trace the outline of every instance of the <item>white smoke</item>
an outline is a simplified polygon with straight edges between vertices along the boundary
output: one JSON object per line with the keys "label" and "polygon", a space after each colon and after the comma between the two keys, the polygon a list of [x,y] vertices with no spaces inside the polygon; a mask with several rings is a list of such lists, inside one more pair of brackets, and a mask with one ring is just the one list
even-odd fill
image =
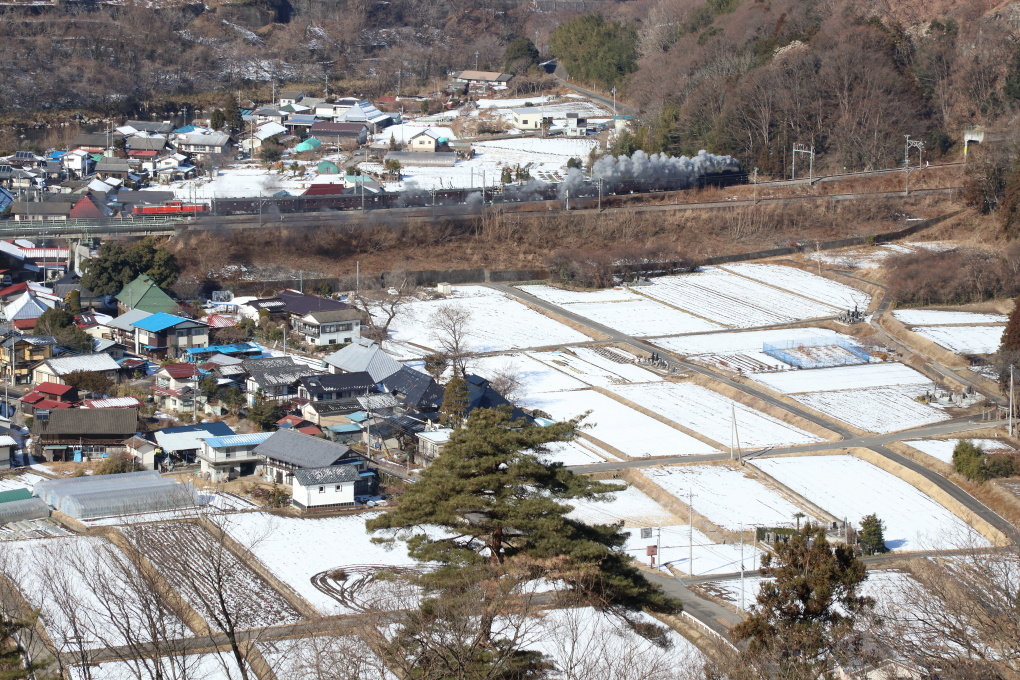
{"label": "white smoke", "polygon": [[682,156],[672,157],[663,153],[650,155],[639,150],[630,156],[603,156],[595,161],[592,168],[592,179],[597,182],[600,178],[605,183],[613,184],[631,180],[646,186],[640,188],[652,188],[690,186],[699,176],[731,170],[735,171],[740,169],[739,161],[730,156],[720,156],[701,150],[693,157]]}

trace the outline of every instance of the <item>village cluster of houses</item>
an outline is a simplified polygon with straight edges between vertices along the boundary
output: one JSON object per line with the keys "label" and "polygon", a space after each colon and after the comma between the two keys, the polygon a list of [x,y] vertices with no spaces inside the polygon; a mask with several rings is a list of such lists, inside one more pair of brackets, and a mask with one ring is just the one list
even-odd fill
{"label": "village cluster of houses", "polygon": [[[140,470],[194,464],[205,478],[218,482],[252,474],[289,486],[315,479],[325,489],[331,476],[324,472],[298,473],[335,464],[322,462],[328,453],[340,461],[354,444],[368,451],[370,457],[424,467],[440,453],[450,430],[439,425],[444,390],[434,377],[397,361],[375,342],[360,337],[364,313],[343,301],[287,289],[269,297],[235,297],[222,291],[197,314],[189,314],[173,296],[142,274],[109,299],[83,290],[72,272],[49,284],[23,280],[0,289],[0,372],[6,384],[26,394],[9,399],[29,427],[25,434],[10,424],[0,434],[0,466],[21,452],[22,460],[79,461],[121,453],[129,455]],[[92,340],[91,348],[63,346],[56,336],[38,333],[36,326],[45,311],[65,305],[71,291],[77,291],[83,310],[73,316],[76,327]],[[252,341],[217,342],[217,330],[233,329],[248,320],[255,323],[271,321],[287,331],[281,348],[269,349]],[[279,405],[278,433],[236,432],[219,419],[270,402]],[[40,249],[27,242],[0,242],[25,259],[6,253],[11,269],[20,278],[44,256],[68,265],[68,249]],[[468,375],[468,409],[510,405],[484,379]],[[130,382],[132,397],[85,391],[79,379],[86,374],[107,386]],[[196,423],[150,431],[150,422],[158,419]],[[313,506],[335,497],[329,495],[298,502]],[[345,470],[353,485],[366,480]],[[266,455],[280,440],[279,455]],[[221,396],[227,391],[234,395],[233,404]],[[278,439],[281,430],[297,439]],[[295,346],[322,352],[299,352]]]}

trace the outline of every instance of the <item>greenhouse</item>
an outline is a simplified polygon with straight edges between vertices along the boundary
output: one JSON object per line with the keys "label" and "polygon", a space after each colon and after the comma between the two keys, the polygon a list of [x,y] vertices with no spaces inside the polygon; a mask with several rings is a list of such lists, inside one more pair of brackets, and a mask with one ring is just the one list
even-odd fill
{"label": "greenhouse", "polygon": [[97,491],[81,492],[64,497],[61,508],[64,513],[76,519],[84,520],[123,515],[168,512],[196,508],[198,504],[198,493],[190,483],[183,484],[167,479],[160,485],[155,485],[128,487],[113,492],[107,491]]}
{"label": "greenhouse", "polygon": [[172,479],[163,478],[157,471],[138,472],[43,481],[36,484],[35,494],[49,506],[74,518],[85,520],[118,515],[163,512],[193,508],[198,505],[198,495],[192,484],[181,484]]}
{"label": "greenhouse", "polygon": [[130,486],[137,486],[147,484],[160,484],[163,479],[158,471],[151,470],[109,475],[97,475],[48,480],[37,482],[34,488],[34,495],[40,498],[53,508],[60,510],[58,499],[72,492],[86,493],[100,490],[112,492]]}
{"label": "greenhouse", "polygon": [[15,522],[36,519],[45,518],[50,515],[50,509],[40,498],[31,498],[30,499],[13,501],[0,504],[0,525],[4,525]]}

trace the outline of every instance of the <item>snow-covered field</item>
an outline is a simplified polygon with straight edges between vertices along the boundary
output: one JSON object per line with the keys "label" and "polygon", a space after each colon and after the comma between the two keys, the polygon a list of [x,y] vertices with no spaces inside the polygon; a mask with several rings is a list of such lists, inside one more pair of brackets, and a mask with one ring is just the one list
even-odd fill
{"label": "snow-covered field", "polygon": [[566,466],[585,465],[606,462],[607,459],[613,461],[620,459],[588,442],[580,439],[568,442],[557,442],[547,445],[548,452],[541,456],[542,460],[561,463]]}
{"label": "snow-covered field", "polygon": [[439,137],[444,137],[450,140],[456,140],[457,136],[451,128],[431,125],[426,122],[413,121],[387,127],[374,135],[375,141],[388,142],[392,140],[398,144],[407,144],[412,137],[424,131],[428,131]]}
{"label": "snow-covered field", "polygon": [[32,606],[40,609],[45,628],[59,651],[67,652],[125,645],[129,638],[146,643],[158,636],[181,637],[189,634],[187,627],[178,619],[164,612],[164,619],[151,626],[146,614],[155,613],[152,607],[145,606],[141,590],[147,588],[126,556],[105,538],[74,536],[63,538],[5,542],[0,550],[0,571],[16,583]]}
{"label": "snow-covered field", "polygon": [[140,678],[200,678],[204,680],[240,680],[242,676],[232,656],[226,652],[167,657],[161,657],[158,661],[160,667],[156,666],[157,661],[152,659],[137,659],[130,661],[109,661],[90,666],[87,671],[81,666],[72,666],[70,673],[72,680],[136,680]]}
{"label": "snow-covered field", "polygon": [[734,273],[763,282],[768,284],[841,309],[852,309],[856,307],[862,311],[867,309],[871,299],[870,295],[857,289],[798,268],[780,265],[745,263],[727,265],[723,268]]}
{"label": "snow-covered field", "polygon": [[915,252],[915,249],[899,244],[884,244],[870,248],[861,247],[807,254],[806,257],[810,260],[841,269],[850,270],[861,268],[875,268],[883,266],[887,258],[894,255]]}
{"label": "snow-covered field", "polygon": [[32,473],[22,473],[22,474],[0,477],[0,492],[21,489],[27,489],[31,491],[36,483],[48,478]]}
{"label": "snow-covered field", "polygon": [[684,337],[656,339],[654,343],[681,356],[715,355],[760,353],[764,343],[773,343],[783,341],[800,341],[826,337],[837,339],[852,340],[849,337],[828,329],[813,327],[735,332],[713,333]]}
{"label": "snow-covered field", "polygon": [[634,458],[656,456],[698,455],[718,452],[712,447],[661,422],[634,410],[602,394],[588,390],[538,394],[529,396],[529,406],[546,411],[554,420],[566,420],[592,411],[582,423],[579,433],[588,435]]}
{"label": "snow-covered field", "polygon": [[654,382],[663,380],[659,375],[633,364],[615,362],[587,347],[575,347],[568,351],[537,352],[529,355],[535,359],[582,381],[586,384],[603,387],[634,382]]}
{"label": "snow-covered field", "polygon": [[662,336],[706,332],[721,329],[719,325],[648,299],[608,303],[582,303],[570,305],[568,309],[591,320],[632,336]]}
{"label": "snow-covered field", "polygon": [[613,524],[622,521],[625,527],[634,528],[660,526],[664,527],[680,523],[674,515],[636,487],[621,485],[621,490],[614,493],[612,499],[606,502],[598,502],[582,499],[575,499],[566,502],[574,507],[569,517],[593,525]]}
{"label": "snow-covered field", "polygon": [[[641,538],[639,529],[625,529],[629,537],[623,549],[634,558],[647,564],[646,548],[650,545],[658,545],[660,550],[657,562],[660,566],[670,565],[680,571],[700,575],[730,573],[740,570],[741,559],[746,570],[757,568],[763,551],[753,548],[749,542],[742,547],[739,542],[723,544],[715,543],[699,530],[693,529],[693,551],[691,551],[691,532],[689,524],[661,526],[661,539],[657,527],[652,538]],[[692,557],[694,567],[693,572],[689,569]],[[752,534],[747,533],[748,540]]]}
{"label": "snow-covered field", "polygon": [[890,549],[908,551],[967,546],[973,541],[987,546],[987,541],[976,535],[968,525],[943,506],[907,482],[863,460],[848,455],[760,458],[753,460],[752,464],[836,517],[845,518],[858,528],[862,517],[874,513],[885,523],[886,546]]}
{"label": "snow-covered field", "polygon": [[917,401],[915,397],[925,392],[926,387],[915,385],[900,385],[835,391],[802,393],[793,396],[796,400],[830,417],[869,432],[889,433],[950,419],[943,411]]}
{"label": "snow-covered field", "polygon": [[519,285],[521,291],[546,301],[559,305],[587,303],[601,303],[630,301],[642,299],[640,295],[627,288],[615,288],[590,291],[578,291],[566,290],[556,287],[538,284],[539,285]]}
{"label": "snow-covered field", "polygon": [[[466,188],[499,185],[503,168],[527,168],[531,177],[538,180],[552,181],[561,179],[566,174],[566,164],[570,158],[586,159],[597,142],[593,139],[554,137],[550,138],[513,138],[472,143],[475,154],[471,160],[457,160],[455,167],[433,167],[405,165],[402,170],[402,182],[390,181],[383,183],[387,190],[396,191],[413,186],[419,189]],[[385,170],[381,163],[359,163],[360,168],[368,172],[382,174]]]}
{"label": "snow-covered field", "polygon": [[[961,439],[950,439],[946,440],[909,440],[902,442],[926,454],[944,462],[952,464],[952,452]],[[1005,442],[992,439],[974,439],[970,441],[980,447],[987,453],[1009,452],[1015,450]]]}
{"label": "snow-covered field", "polygon": [[931,340],[954,353],[961,354],[991,354],[997,352],[1001,344],[1004,327],[1000,326],[917,326],[912,328],[913,331]]}
{"label": "snow-covered field", "polygon": [[907,325],[922,325],[926,326],[949,325],[967,325],[1005,323],[1008,319],[1005,315],[990,313],[981,313],[916,309],[905,309],[892,311],[893,317]]}
{"label": "snow-covered field", "polygon": [[656,278],[651,285],[642,287],[643,294],[680,309],[701,316],[721,325],[736,328],[743,328],[790,323],[807,319],[834,316],[843,309],[805,298],[717,268],[708,268],[700,272]]}
{"label": "snow-covered field", "polygon": [[414,562],[408,555],[405,545],[400,541],[389,544],[372,544],[370,533],[366,532],[364,524],[371,514],[313,519],[276,516],[265,513],[244,513],[233,516],[223,525],[233,538],[249,549],[275,575],[321,612],[327,614],[341,611],[341,603],[315,587],[312,579],[318,574],[341,568],[364,567],[414,566]]}
{"label": "snow-covered field", "polygon": [[[148,188],[155,191],[174,191],[177,200],[192,201],[207,201],[211,199],[266,196],[270,196],[284,189],[297,196],[314,183],[330,184],[343,182],[343,175],[316,175],[314,164],[309,167],[303,175],[295,177],[293,173],[270,171],[257,163],[249,163],[219,169],[214,179],[204,177],[200,179],[174,182],[166,185],[155,185]],[[324,158],[336,161],[336,155]]]}
{"label": "snow-covered field", "polygon": [[527,395],[549,392],[583,389],[587,387],[586,383],[536,358],[540,353],[533,355],[529,353],[514,353],[516,354],[490,356],[471,359],[468,363],[469,371],[487,379],[506,371],[516,372],[522,383],[519,396],[527,403]]}
{"label": "snow-covered field", "polygon": [[[659,382],[651,384],[613,386],[612,391],[685,427],[725,446],[732,444],[750,448],[804,444],[821,441],[818,437],[699,385],[688,383]],[[739,442],[733,439],[733,418],[735,414]]]}
{"label": "snow-covered field", "polygon": [[753,379],[784,394],[795,394],[809,392],[845,390],[894,386],[918,386],[918,395],[934,386],[931,380],[917,371],[897,362],[880,363],[762,374],[755,375]]}
{"label": "snow-covered field", "polygon": [[523,638],[528,641],[527,647],[547,655],[554,666],[551,677],[572,680],[580,678],[596,678],[634,680],[641,678],[669,678],[673,680],[695,680],[703,677],[704,656],[694,645],[678,633],[646,614],[639,612],[631,615],[641,624],[654,624],[664,629],[666,644],[660,646],[642,637],[616,617],[589,607],[582,608],[548,610],[541,613],[536,626],[526,625]]}
{"label": "snow-covered field", "polygon": [[537,312],[499,292],[480,286],[456,287],[454,297],[435,301],[414,301],[400,308],[390,327],[390,336],[396,342],[413,344],[421,347],[420,357],[439,347],[432,315],[446,306],[470,313],[466,335],[469,352],[490,352],[589,341],[589,337]]}
{"label": "snow-covered field", "polygon": [[662,468],[643,469],[642,473],[670,493],[686,503],[689,491],[693,490],[694,495],[693,502],[694,510],[725,529],[733,530],[758,524],[770,526],[792,526],[795,522],[794,514],[806,511],[775,490],[735,469],[721,465],[682,465]]}

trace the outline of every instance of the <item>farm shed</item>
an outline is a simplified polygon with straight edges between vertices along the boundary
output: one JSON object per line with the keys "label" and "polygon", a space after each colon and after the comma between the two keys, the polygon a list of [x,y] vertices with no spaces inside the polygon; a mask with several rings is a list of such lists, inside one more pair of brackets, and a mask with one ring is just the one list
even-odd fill
{"label": "farm shed", "polygon": [[424,153],[391,151],[385,155],[385,161],[396,160],[403,166],[453,167],[455,166],[457,158],[457,152],[444,152]]}
{"label": "farm shed", "polygon": [[[356,465],[340,465],[328,467],[296,470],[293,475],[292,505],[300,509],[346,506],[355,505],[355,487],[362,474]],[[374,478],[373,472],[365,473]]]}
{"label": "farm shed", "polygon": [[[119,515],[167,512],[195,508],[198,504],[198,495],[192,484],[182,484],[170,479],[165,479],[155,472],[143,472],[54,480],[37,485],[36,490],[54,508],[76,519],[86,520]],[[45,483],[44,489],[38,488]]]}

